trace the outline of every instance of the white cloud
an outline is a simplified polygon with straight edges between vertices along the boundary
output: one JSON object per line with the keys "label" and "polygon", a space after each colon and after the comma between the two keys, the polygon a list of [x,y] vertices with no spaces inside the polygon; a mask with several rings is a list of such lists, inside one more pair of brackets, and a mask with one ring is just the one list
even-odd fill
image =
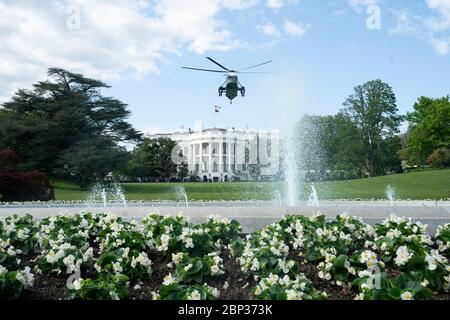
{"label": "white cloud", "polygon": [[376,5],[378,2],[378,0],[347,0],[349,4],[356,12],[361,13],[362,11],[362,7],[367,7],[372,5]]}
{"label": "white cloud", "polygon": [[378,3],[378,0],[348,0],[349,4],[354,7],[361,6],[366,6],[373,5]]}
{"label": "white cloud", "polygon": [[418,18],[413,16],[406,10],[400,10],[402,11],[394,12],[394,14],[396,17],[396,26],[395,28],[390,30],[391,33],[396,34],[414,34],[419,32],[418,28],[417,27],[419,23],[421,22],[416,19]]}
{"label": "white cloud", "polygon": [[267,0],[267,7],[274,9],[276,9],[280,8],[284,6],[284,0]]}
{"label": "white cloud", "polygon": [[450,39],[444,39],[432,38],[431,40],[431,44],[436,53],[437,54],[441,56],[446,55],[449,53],[450,45]]}
{"label": "white cloud", "polygon": [[[217,17],[222,9],[232,10],[245,9],[257,4],[257,0],[189,0],[107,0],[59,0],[37,1],[18,0],[10,1],[0,0],[0,101],[4,101],[17,88],[26,86],[44,77],[48,67],[57,66],[105,80],[119,79],[126,76],[141,77],[149,73],[157,73],[159,65],[165,61],[168,53],[179,54],[184,48],[203,55],[205,51],[221,51],[230,50],[239,46],[239,40],[234,37],[227,25]],[[71,30],[67,26],[70,5],[80,10],[80,30]]]}
{"label": "white cloud", "polygon": [[299,23],[298,23],[285,19],[284,21],[283,28],[285,33],[291,36],[303,37],[305,35],[306,31],[306,29]]}
{"label": "white cloud", "polygon": [[241,10],[250,8],[258,4],[259,0],[222,0],[222,5],[227,8],[232,9],[236,9]]}
{"label": "white cloud", "polygon": [[421,15],[414,15],[405,9],[393,12],[396,16],[396,27],[390,31],[395,34],[408,34],[413,35],[431,45],[436,54],[441,56],[449,54],[450,50],[450,38],[441,32],[450,29],[450,0],[425,0],[429,9],[438,13],[438,17],[432,17],[423,14]]}
{"label": "white cloud", "polygon": [[259,31],[268,36],[273,37],[281,37],[281,33],[278,29],[273,23],[269,22],[263,25],[258,25],[257,28]]}
{"label": "white cloud", "polygon": [[276,10],[281,8],[287,5],[293,5],[298,3],[300,1],[298,0],[266,0],[266,6],[271,9]]}
{"label": "white cloud", "polygon": [[426,0],[427,5],[431,10],[435,10],[439,14],[439,18],[432,18],[427,21],[427,23],[431,30],[436,31],[442,31],[450,28],[450,0]]}

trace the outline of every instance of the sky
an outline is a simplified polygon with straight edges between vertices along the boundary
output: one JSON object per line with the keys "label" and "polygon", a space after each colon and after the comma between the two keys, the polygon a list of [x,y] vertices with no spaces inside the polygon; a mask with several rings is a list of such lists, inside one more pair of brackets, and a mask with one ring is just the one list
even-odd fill
{"label": "sky", "polygon": [[[104,95],[116,97],[127,104],[132,113],[129,121],[142,132],[163,132],[192,127],[196,121],[202,121],[205,127],[247,127],[257,129],[282,128],[303,113],[321,115],[337,113],[355,86],[378,78],[391,85],[396,95],[400,114],[410,111],[419,96],[441,97],[450,94],[450,0],[160,0],[0,0],[0,103],[7,101],[18,88],[29,88],[31,84],[46,78],[46,70],[50,67],[59,67],[105,81],[112,87],[103,91]],[[229,68],[238,69],[273,59],[272,63],[255,70],[274,73],[240,75],[239,80],[246,88],[246,98],[237,97],[230,106],[226,98],[218,96],[217,90],[224,80],[223,75],[180,69],[184,66],[216,69],[206,56],[214,58]],[[222,106],[221,113],[214,112],[214,105]]]}

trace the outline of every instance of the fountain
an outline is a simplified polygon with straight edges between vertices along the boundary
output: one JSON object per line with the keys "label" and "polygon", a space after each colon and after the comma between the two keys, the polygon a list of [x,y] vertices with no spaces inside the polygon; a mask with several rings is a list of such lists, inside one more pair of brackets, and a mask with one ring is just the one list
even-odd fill
{"label": "fountain", "polygon": [[287,194],[288,202],[289,206],[297,206],[299,203],[299,176],[298,167],[296,159],[295,148],[295,137],[288,137],[286,140],[286,144],[284,152],[285,156],[284,169],[285,176],[285,180],[287,187]]}
{"label": "fountain", "polygon": [[389,184],[386,188],[385,192],[386,198],[390,201],[390,205],[393,206],[394,206],[394,202],[396,198],[396,191],[395,187],[394,187]]}
{"label": "fountain", "polygon": [[285,70],[282,75],[278,83],[278,87],[280,100],[278,103],[281,108],[280,112],[282,124],[281,131],[283,142],[281,152],[283,160],[283,170],[286,189],[285,194],[288,206],[298,206],[300,203],[300,193],[303,183],[303,178],[298,164],[302,162],[301,145],[299,140],[298,121],[304,112],[302,109],[304,99],[302,89],[302,82],[298,75],[293,73],[289,70]]}
{"label": "fountain", "polygon": [[100,183],[96,183],[91,189],[91,192],[86,202],[88,206],[92,206],[92,204],[98,203],[102,204],[104,208],[108,207],[108,203],[121,203],[125,207],[127,207],[127,202],[123,190],[121,186],[115,183],[110,185]]}
{"label": "fountain", "polygon": [[100,194],[103,204],[103,208],[104,206],[106,209],[107,205],[107,194],[105,188],[102,188]]}
{"label": "fountain", "polygon": [[311,184],[311,191],[308,200],[307,205],[310,206],[318,207],[319,206],[319,202],[318,195],[317,191],[314,185],[315,184]]}
{"label": "fountain", "polygon": [[182,186],[178,186],[174,188],[179,198],[183,199],[185,202],[186,207],[189,207],[188,199],[187,194],[184,187]]}
{"label": "fountain", "polygon": [[279,206],[282,207],[283,207],[282,199],[281,194],[282,193],[278,190],[275,191],[276,200],[278,200]]}
{"label": "fountain", "polygon": [[121,186],[117,184],[114,184],[113,186],[113,190],[115,190],[115,194],[118,200],[123,204],[126,209],[127,206],[127,202],[125,196],[125,195]]}

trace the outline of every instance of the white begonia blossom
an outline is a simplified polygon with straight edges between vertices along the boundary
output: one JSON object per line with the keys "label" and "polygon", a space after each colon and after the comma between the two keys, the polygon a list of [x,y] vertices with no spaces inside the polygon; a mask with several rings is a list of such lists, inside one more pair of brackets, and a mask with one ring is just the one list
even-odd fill
{"label": "white begonia blossom", "polygon": [[113,271],[117,274],[119,274],[123,272],[123,269],[121,264],[119,263],[121,262],[116,261],[118,262],[116,262],[112,264],[113,268]]}
{"label": "white begonia blossom", "polygon": [[0,276],[7,273],[8,271],[9,270],[1,265],[0,266]]}
{"label": "white begonia blossom", "polygon": [[396,254],[396,256],[394,260],[395,264],[399,266],[402,266],[406,264],[413,255],[413,253],[410,253],[407,247],[408,246],[401,246],[397,249]]}
{"label": "white begonia blossom", "polygon": [[413,294],[411,292],[407,291],[403,292],[401,295],[401,299],[404,300],[414,300]]}
{"label": "white begonia blossom", "polygon": [[34,275],[31,273],[30,268],[31,267],[26,266],[23,271],[18,271],[16,274],[16,279],[22,283],[25,287],[32,287],[34,282]]}
{"label": "white begonia blossom", "polygon": [[109,293],[112,300],[120,300],[120,299],[116,291],[110,291]]}
{"label": "white begonia blossom", "polygon": [[185,242],[185,247],[188,248],[194,248],[194,246],[193,239],[191,238],[186,238],[184,242]]}
{"label": "white begonia blossom", "polygon": [[220,291],[216,288],[212,288],[211,290],[211,294],[216,298],[218,298],[220,294]]}
{"label": "white begonia blossom", "polygon": [[170,285],[174,283],[175,283],[176,279],[172,276],[173,275],[169,273],[169,274],[164,277],[163,281],[163,285]]}
{"label": "white begonia blossom", "polygon": [[317,230],[316,228],[316,235],[320,237],[324,236],[325,234],[324,230],[322,228],[318,228]]}
{"label": "white begonia blossom", "polygon": [[176,265],[178,264],[184,255],[184,253],[183,252],[179,252],[175,254],[172,254],[172,262]]}
{"label": "white begonia blossom", "polygon": [[201,298],[200,292],[198,290],[194,290],[188,295],[187,300],[200,300]]}

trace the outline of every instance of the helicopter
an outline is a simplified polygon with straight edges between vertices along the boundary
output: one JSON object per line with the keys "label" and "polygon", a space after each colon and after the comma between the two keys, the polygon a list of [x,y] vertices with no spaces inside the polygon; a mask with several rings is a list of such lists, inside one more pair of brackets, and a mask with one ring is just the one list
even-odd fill
{"label": "helicopter", "polygon": [[268,73],[266,72],[251,72],[245,71],[251,69],[273,62],[273,60],[268,61],[239,70],[235,70],[224,67],[223,65],[208,56],[207,59],[209,60],[224,70],[216,70],[206,69],[187,67],[181,67],[184,69],[209,72],[221,73],[225,74],[226,78],[225,82],[221,85],[218,89],[219,96],[222,96],[225,92],[225,96],[230,100],[230,105],[232,102],[232,100],[238,96],[238,91],[243,98],[245,95],[245,87],[241,85],[238,79],[238,74],[249,74]]}

